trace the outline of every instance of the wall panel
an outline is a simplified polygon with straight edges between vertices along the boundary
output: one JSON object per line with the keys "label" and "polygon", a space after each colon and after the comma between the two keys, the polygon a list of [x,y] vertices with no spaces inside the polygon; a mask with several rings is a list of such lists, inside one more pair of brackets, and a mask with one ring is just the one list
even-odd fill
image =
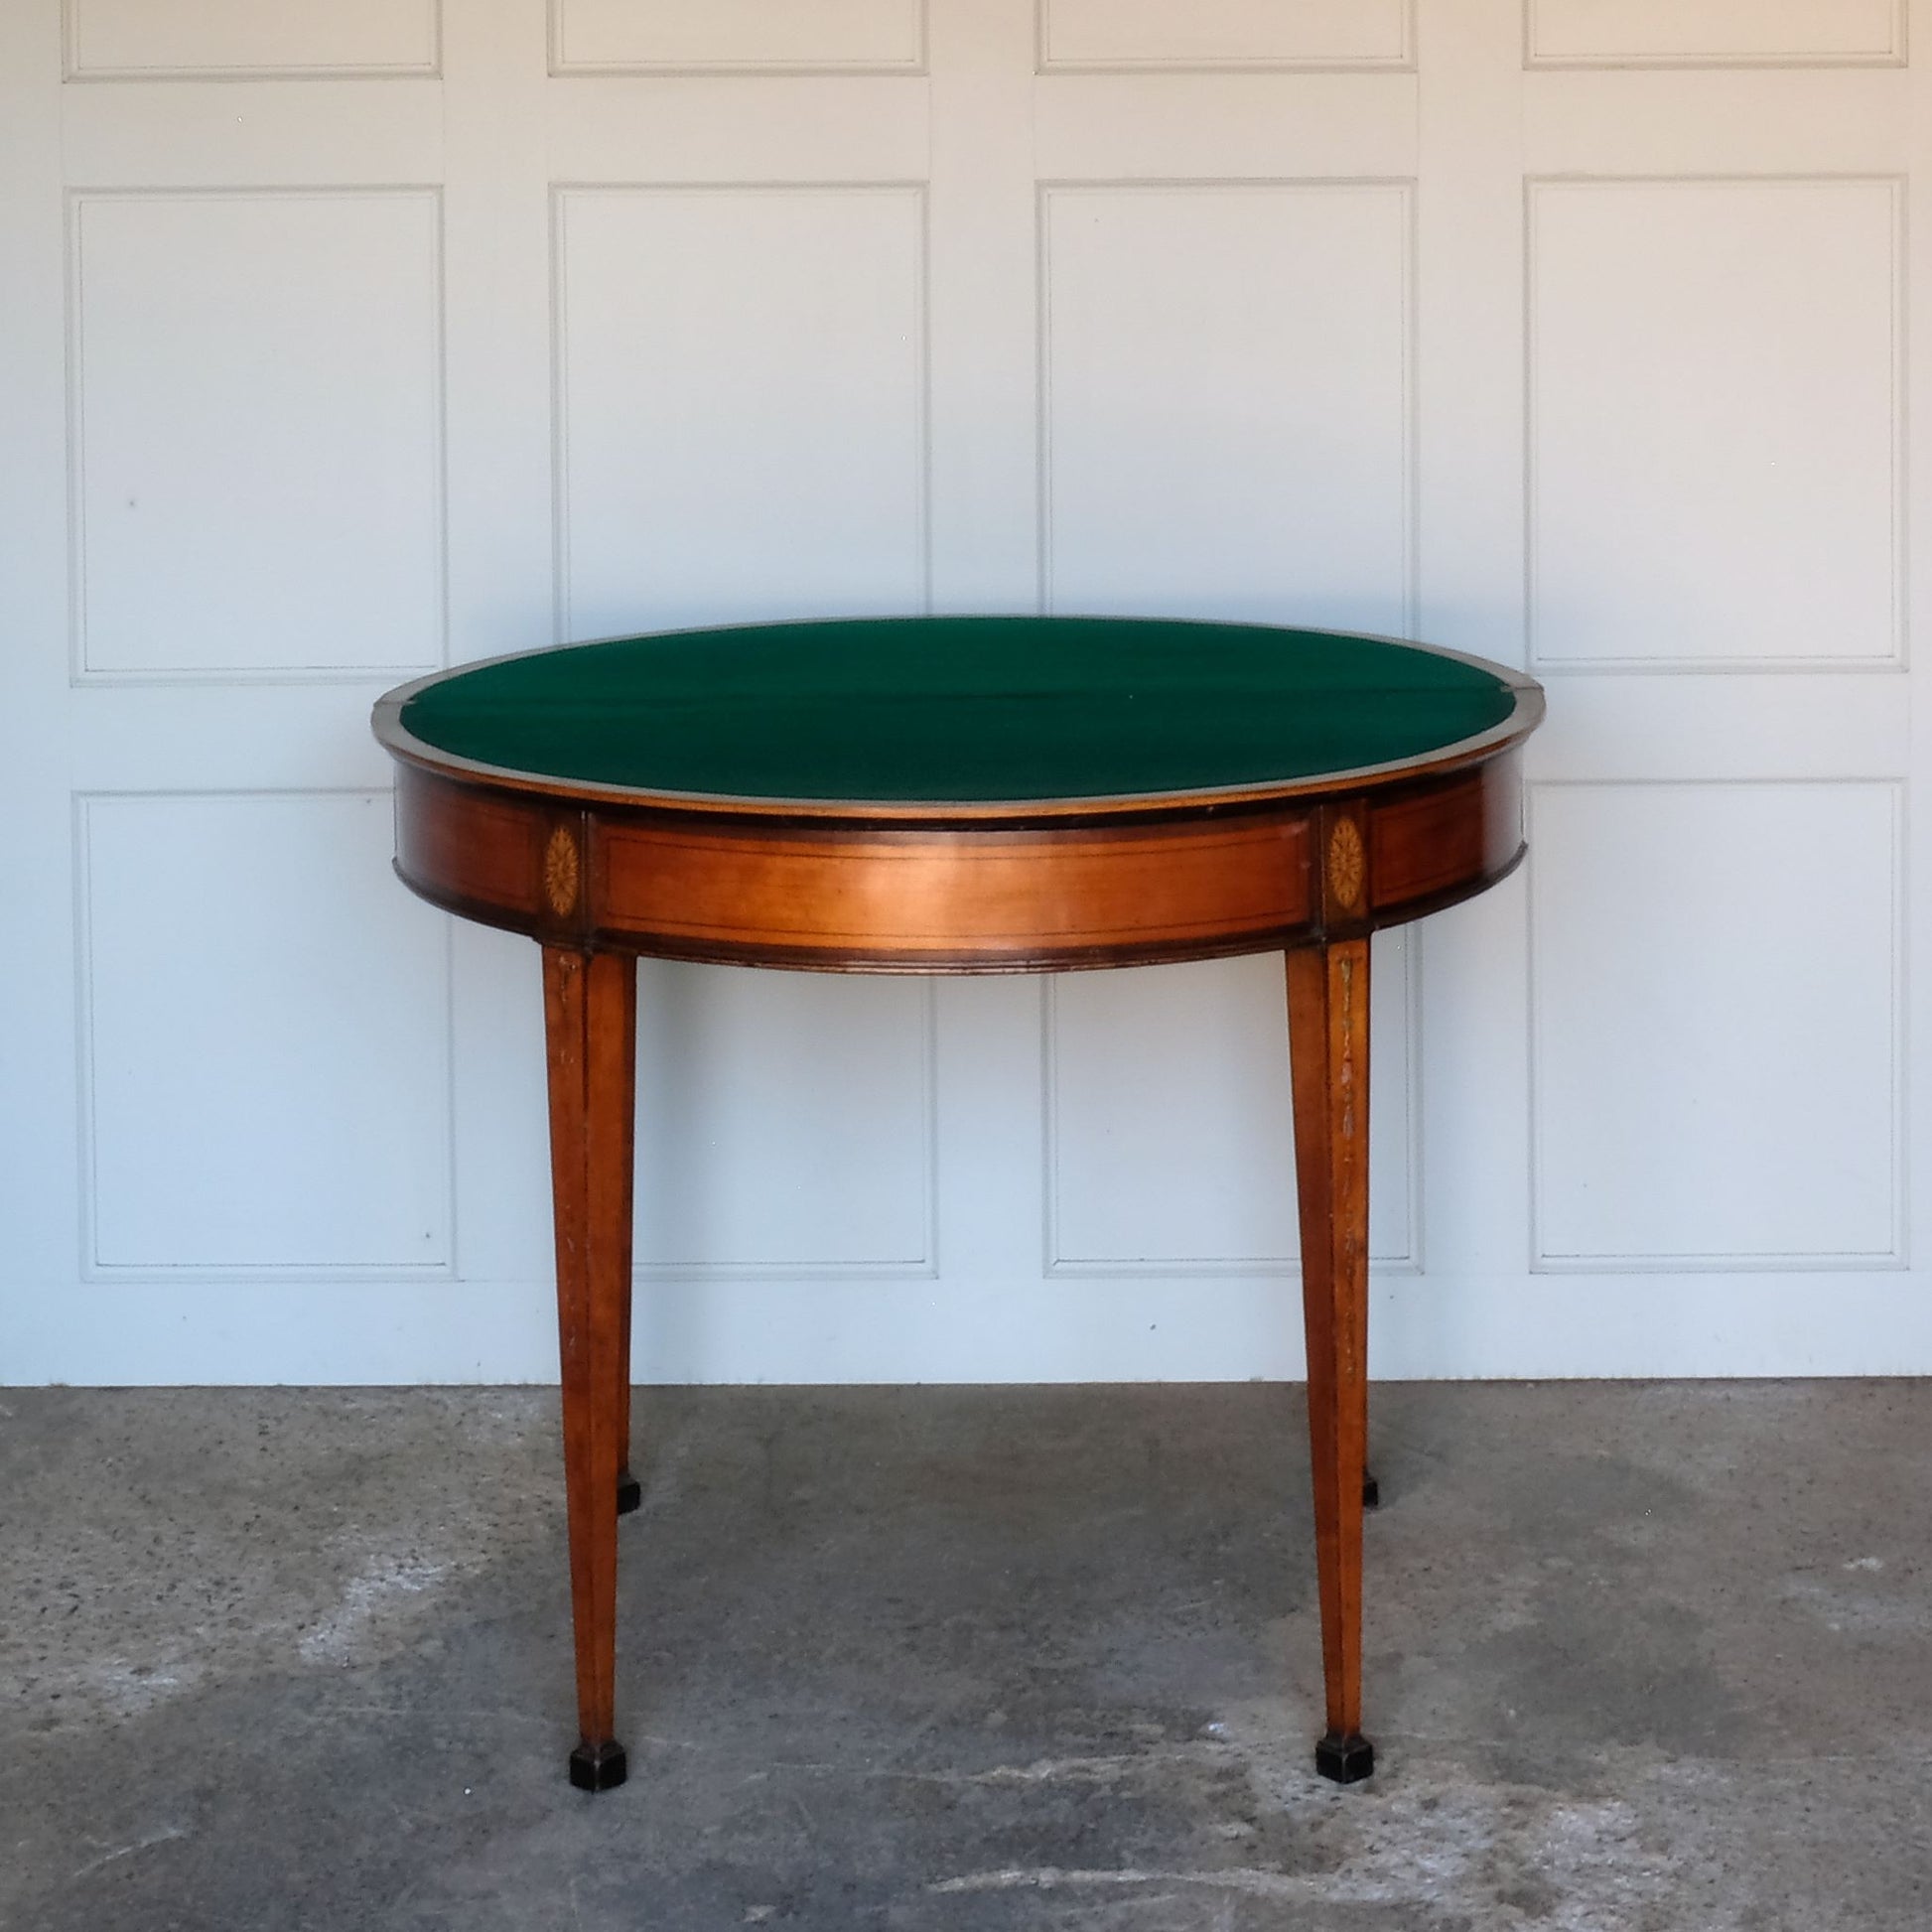
{"label": "wall panel", "polygon": [[1042,195],[1043,596],[1049,610],[1301,621],[1398,632],[1412,621],[1414,600],[1410,280],[1411,196],[1403,183],[1054,185]]}
{"label": "wall panel", "polygon": [[1532,986],[1537,1263],[1547,1269],[1875,1267],[1902,1261],[1900,791],[1889,783],[1546,784],[1533,792]]}
{"label": "wall panel", "polygon": [[1629,66],[1892,64],[1904,60],[1906,0],[1528,0],[1526,16],[1530,65]]}
{"label": "wall panel", "polygon": [[69,205],[70,452],[75,668],[82,678],[304,677],[430,667],[444,651],[440,205],[434,190],[278,192],[241,190],[189,194],[79,194]]}
{"label": "wall panel", "polygon": [[[1917,1232],[1932,1196],[1927,786],[1932,727],[1915,640],[1932,581],[1924,491],[1932,268],[1916,216],[1932,150],[1932,73],[1899,0],[48,0],[1,8],[0,763],[12,810],[12,921],[0,920],[0,1087],[20,1128],[0,1165],[0,1380],[553,1379],[557,1369],[538,952],[428,912],[393,881],[372,698],[437,663],[665,624],[930,610],[1157,613],[1402,632],[1532,667],[1552,702],[1531,748],[1533,864],[1481,899],[1376,941],[1371,1361],[1376,1374],[1871,1373],[1932,1367],[1932,1313]],[[916,983],[643,964],[634,1368],[640,1380],[1216,1379],[1301,1372],[1281,962],[1267,957],[1109,975]]]}
{"label": "wall panel", "polygon": [[929,982],[710,969],[671,962],[648,962],[640,969],[636,1261],[645,1272],[859,1276],[930,1274],[935,1264],[932,1218],[932,990]]}
{"label": "wall panel", "polygon": [[923,196],[913,188],[565,189],[556,200],[559,633],[579,637],[713,620],[902,612],[922,608],[926,597]]}
{"label": "wall panel", "polygon": [[453,1257],[447,924],[396,889],[389,873],[390,809],[384,793],[182,793],[85,797],[79,802],[83,1261],[97,1275],[201,1276],[446,1271]]}
{"label": "wall panel", "polygon": [[355,73],[433,74],[439,63],[439,0],[283,0],[271,7],[254,0],[65,0],[66,61],[69,76],[78,79],[215,77]]}
{"label": "wall panel", "polygon": [[1541,181],[1530,186],[1530,616],[1534,661],[1551,669],[1895,664],[1904,655],[1900,195],[1890,180]]}
{"label": "wall panel", "polygon": [[709,0],[697,7],[680,0],[551,0],[551,70],[560,75],[662,70],[840,71],[852,70],[916,71],[923,60],[925,25],[923,0]]}
{"label": "wall panel", "polygon": [[1041,69],[1268,69],[1402,68],[1413,60],[1414,0],[1038,0]]}
{"label": "wall panel", "polygon": [[[1049,1265],[1057,1273],[1238,1274],[1288,1269],[1298,1260],[1285,982],[1281,957],[1270,956],[1072,976],[1051,983],[1047,1015]],[[1414,1265],[1419,1259],[1413,1192],[1413,942],[1397,930],[1376,939],[1372,973],[1371,1131],[1371,1260],[1380,1265]]]}

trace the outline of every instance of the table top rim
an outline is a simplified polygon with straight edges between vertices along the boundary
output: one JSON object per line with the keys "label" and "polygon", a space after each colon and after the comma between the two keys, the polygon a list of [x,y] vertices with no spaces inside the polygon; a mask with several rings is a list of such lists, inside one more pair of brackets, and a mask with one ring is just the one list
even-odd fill
{"label": "table top rim", "polygon": [[[575,804],[776,821],[807,820],[851,825],[991,824],[1131,817],[1302,801],[1451,773],[1488,759],[1531,735],[1545,714],[1544,688],[1533,675],[1476,654],[1396,635],[1316,626],[1179,619],[1102,618],[1101,622],[1190,624],[1226,629],[1280,630],[1394,646],[1467,665],[1493,676],[1514,698],[1509,715],[1484,731],[1403,759],[1245,784],[1029,798],[904,799],[800,797],[640,787],[489,763],[444,750],[417,737],[400,723],[403,708],[421,693],[445,681],[497,665],[584,647],[641,639],[786,628],[821,621],[830,624],[908,621],[901,618],[784,619],[760,622],[681,626],[657,631],[628,631],[512,651],[438,668],[385,692],[372,707],[371,728],[377,740],[394,758],[453,778]],[[974,613],[940,615],[1083,618],[1085,614]]]}

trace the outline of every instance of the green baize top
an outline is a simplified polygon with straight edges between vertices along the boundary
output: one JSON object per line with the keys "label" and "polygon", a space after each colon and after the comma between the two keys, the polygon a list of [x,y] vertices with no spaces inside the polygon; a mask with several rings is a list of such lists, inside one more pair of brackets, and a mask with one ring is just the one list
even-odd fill
{"label": "green baize top", "polygon": [[1012,617],[856,620],[690,630],[561,647],[489,663],[440,679],[404,704],[400,724],[425,745],[460,758],[518,772],[655,792],[809,801],[986,802],[1101,798],[1259,786],[1419,758],[1487,731],[1511,715],[1515,693],[1489,669],[1383,639],[1259,625],[1138,620]]}

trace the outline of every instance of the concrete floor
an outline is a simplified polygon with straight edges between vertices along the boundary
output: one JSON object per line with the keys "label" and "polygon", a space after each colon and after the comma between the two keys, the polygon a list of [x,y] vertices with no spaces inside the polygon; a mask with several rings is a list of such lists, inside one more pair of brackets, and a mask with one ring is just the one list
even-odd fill
{"label": "concrete floor", "polygon": [[0,1924],[24,1932],[464,1927],[465,1932],[703,1932],[730,1927],[1399,1932],[1502,1929],[1925,1932],[1932,1909],[1932,1384],[1380,1386],[1373,1433],[1385,1503],[1368,1530],[1367,1679],[1379,1775],[1345,1792],[1311,1776],[1320,1675],[1299,1388],[639,1392],[645,1506],[623,1525],[619,1698],[631,1781],[593,1799],[564,1781],[572,1700],[554,1394],[534,1391],[0,1391]]}

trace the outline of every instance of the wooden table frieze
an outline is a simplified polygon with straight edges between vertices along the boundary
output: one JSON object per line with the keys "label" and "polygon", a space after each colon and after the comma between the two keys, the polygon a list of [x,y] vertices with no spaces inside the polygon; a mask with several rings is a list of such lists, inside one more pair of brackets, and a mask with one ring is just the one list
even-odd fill
{"label": "wooden table frieze", "polygon": [[617,1517],[638,1497],[627,1463],[637,961],[642,956],[840,972],[987,973],[1074,970],[1279,950],[1285,961],[1326,1718],[1316,1768],[1345,1783],[1374,1768],[1361,1727],[1362,1514],[1366,1482],[1369,935],[1484,891],[1522,859],[1521,745],[1543,715],[1535,681],[1484,661],[1392,640],[1246,625],[1017,618],[873,621],[681,632],[522,654],[418,680],[378,702],[373,729],[396,759],[397,872],[415,893],[459,915],[527,934],[542,945],[568,1515],[581,1740],[569,1760],[573,1783],[601,1790],[625,1776],[615,1704]]}

